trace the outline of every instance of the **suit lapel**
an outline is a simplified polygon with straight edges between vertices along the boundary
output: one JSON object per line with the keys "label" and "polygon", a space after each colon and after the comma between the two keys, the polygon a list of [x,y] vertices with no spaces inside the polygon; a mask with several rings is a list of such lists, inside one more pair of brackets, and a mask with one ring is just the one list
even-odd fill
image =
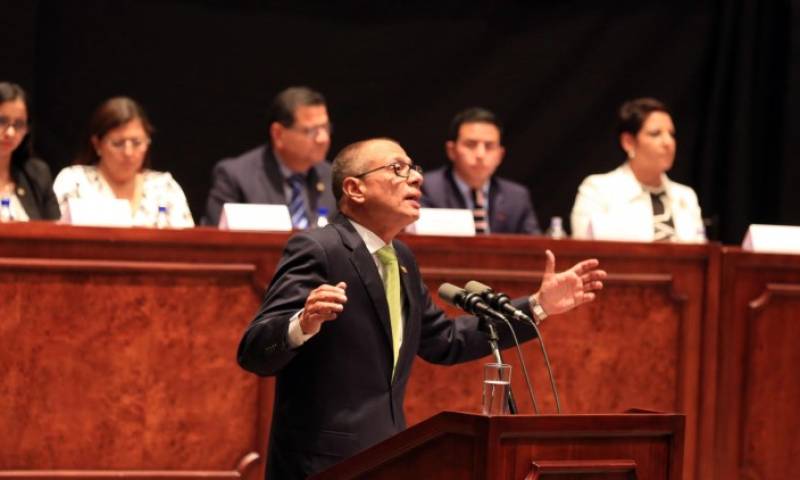
{"label": "suit lapel", "polygon": [[284,177],[272,152],[271,145],[265,144],[263,159],[263,166],[266,176],[267,181],[272,188],[265,188],[263,192],[267,195],[266,199],[268,203],[284,204],[288,204],[288,200],[285,195],[284,188]]}
{"label": "suit lapel", "polygon": [[310,169],[307,176],[307,190],[309,197],[312,218],[313,216],[316,221],[317,213],[317,205],[319,205],[319,198],[326,188],[324,182],[320,181],[320,176],[316,166]]}
{"label": "suit lapel", "polygon": [[22,173],[21,169],[17,169],[12,164],[11,174],[12,178],[15,183],[15,192],[20,203],[28,216],[32,220],[36,220],[41,218],[40,212],[33,196],[33,192],[26,176]]}
{"label": "suit lapel", "polygon": [[489,200],[489,219],[490,231],[495,232],[509,230],[506,228],[507,218],[506,209],[504,206],[504,195],[499,186],[499,185],[494,176],[490,179]]}
{"label": "suit lapel", "polygon": [[448,166],[445,172],[445,180],[446,188],[448,188],[449,192],[446,196],[446,198],[450,204],[446,206],[449,208],[457,208],[464,209],[468,208],[467,203],[453,176],[454,175],[452,167]]}
{"label": "suit lapel", "polygon": [[345,246],[351,251],[350,260],[360,278],[375,311],[376,317],[381,324],[391,353],[391,327],[388,306],[384,287],[373,258],[369,253],[363,241],[345,216],[338,214],[333,219],[332,223],[339,233]]}
{"label": "suit lapel", "polygon": [[416,286],[409,275],[406,266],[408,261],[398,248],[398,260],[400,272],[400,278],[402,291],[403,309],[403,339],[399,353],[398,366],[405,358],[409,342],[407,341],[411,332],[410,323],[410,319],[415,318],[417,305],[413,300],[411,293],[415,291]]}

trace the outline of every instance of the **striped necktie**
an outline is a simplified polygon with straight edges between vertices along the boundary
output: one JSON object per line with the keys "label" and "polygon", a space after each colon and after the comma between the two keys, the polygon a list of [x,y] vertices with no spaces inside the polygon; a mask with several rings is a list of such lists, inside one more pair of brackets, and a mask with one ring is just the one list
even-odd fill
{"label": "striped necktie", "polygon": [[482,189],[474,189],[471,191],[473,202],[473,215],[476,234],[483,234],[487,233],[488,227],[485,205],[485,198]]}
{"label": "striped necktie", "polygon": [[287,181],[291,189],[291,197],[288,207],[293,227],[300,229],[306,229],[309,224],[308,218],[306,214],[303,196],[303,189],[305,182],[304,176],[300,174],[294,174],[287,178]]}
{"label": "striped necktie", "polygon": [[389,309],[392,338],[393,356],[393,378],[397,362],[402,341],[402,310],[400,292],[401,292],[399,270],[399,266],[395,251],[391,245],[386,245],[374,253],[380,262],[384,267],[383,283],[385,288],[386,298]]}

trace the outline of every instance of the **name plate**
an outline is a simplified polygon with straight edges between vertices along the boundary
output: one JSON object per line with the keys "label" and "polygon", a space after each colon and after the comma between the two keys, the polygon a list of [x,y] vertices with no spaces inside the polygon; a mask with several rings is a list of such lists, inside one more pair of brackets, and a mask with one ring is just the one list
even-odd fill
{"label": "name plate", "polygon": [[70,198],[67,202],[67,208],[59,222],[79,226],[129,227],[133,226],[132,215],[132,210],[129,202],[124,199],[86,199]]}
{"label": "name plate", "polygon": [[259,204],[227,203],[223,206],[218,228],[222,230],[243,231],[292,231],[291,217],[287,206],[282,204]]}
{"label": "name plate", "polygon": [[603,240],[652,242],[654,239],[653,224],[632,221],[628,218],[622,216],[602,214],[596,214],[591,218],[587,233],[590,239]]}
{"label": "name plate", "polygon": [[743,249],[749,251],[763,253],[779,253],[800,254],[800,226],[767,225],[761,224],[751,224],[748,229],[742,244]]}
{"label": "name plate", "polygon": [[475,236],[475,228],[473,214],[472,210],[466,209],[422,208],[421,207],[419,219],[413,224],[406,228],[406,232],[413,234],[422,235],[461,236]]}

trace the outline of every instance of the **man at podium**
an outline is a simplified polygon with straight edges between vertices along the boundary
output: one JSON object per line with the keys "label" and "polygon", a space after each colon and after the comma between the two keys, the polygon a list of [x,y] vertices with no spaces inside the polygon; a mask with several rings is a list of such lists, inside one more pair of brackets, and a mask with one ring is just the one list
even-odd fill
{"label": "man at podium", "polygon": [[[276,376],[276,391],[266,475],[271,479],[305,478],[405,429],[403,398],[415,355],[435,364],[452,364],[489,355],[488,335],[479,329],[479,319],[465,315],[452,321],[433,302],[411,251],[396,236],[419,217],[422,174],[399,144],[389,139],[371,139],[347,146],[334,159],[332,187],[341,212],[324,228],[298,233],[289,240],[261,306],[240,342],[237,359],[242,367],[261,376]],[[529,314],[535,309],[541,317],[564,312],[594,299],[606,275],[594,259],[582,261],[564,272],[554,273],[555,256],[548,250],[544,278],[539,291],[514,303]],[[520,325],[516,335],[525,340],[535,337],[534,329]],[[509,330],[499,327],[502,348],[512,346]]]}

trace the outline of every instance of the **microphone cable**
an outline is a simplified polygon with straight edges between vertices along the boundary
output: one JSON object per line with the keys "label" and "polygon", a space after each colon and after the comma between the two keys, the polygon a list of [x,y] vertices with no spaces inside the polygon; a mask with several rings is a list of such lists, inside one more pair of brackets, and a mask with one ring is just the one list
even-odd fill
{"label": "microphone cable", "polygon": [[[555,402],[557,414],[561,414],[561,405],[557,387],[543,337],[535,321],[526,315],[514,316],[515,319],[524,318],[525,323],[529,324],[534,330],[538,338],[540,347],[548,374]],[[510,301],[506,295],[501,293],[495,293],[491,287],[475,280],[468,282],[465,286],[465,290],[470,293],[478,295],[486,299],[489,304],[493,307],[500,307],[499,302],[504,301],[510,305]],[[515,340],[516,343],[516,336],[514,336]]]}
{"label": "microphone cable", "polygon": [[524,379],[525,379],[529,394],[531,398],[535,413],[540,415],[540,412],[534,391],[526,366],[520,343],[513,328],[510,321],[503,315],[498,315],[498,317],[502,319],[510,331],[512,336],[523,373]]}
{"label": "microphone cable", "polygon": [[[449,304],[453,305],[490,323],[490,332],[493,327],[493,319],[499,319],[506,324],[511,333],[517,352],[534,409],[536,414],[540,413],[534,391],[532,386],[518,338],[512,325],[505,315],[492,309],[483,300],[482,296],[478,293],[469,291],[458,287],[450,283],[444,283],[440,285],[438,292],[439,297]],[[499,347],[493,348],[497,357],[496,361],[501,362],[499,354]],[[490,333],[490,337],[496,335]]]}

